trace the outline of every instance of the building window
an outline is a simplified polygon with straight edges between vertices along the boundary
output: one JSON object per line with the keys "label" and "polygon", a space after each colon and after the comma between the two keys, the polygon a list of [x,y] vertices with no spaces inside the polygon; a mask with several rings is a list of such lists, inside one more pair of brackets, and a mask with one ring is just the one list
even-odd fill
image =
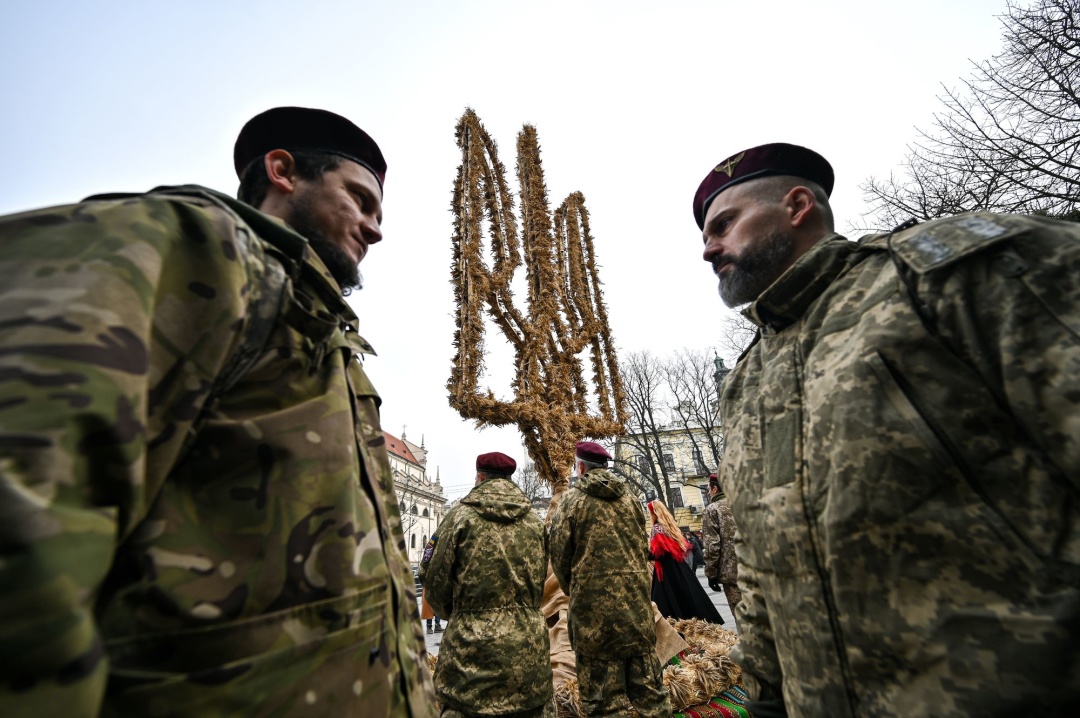
{"label": "building window", "polygon": [[670,489],[670,504],[672,508],[682,508],[684,505],[681,489],[676,487]]}
{"label": "building window", "polygon": [[411,533],[411,548],[415,549],[416,547],[415,533]]}
{"label": "building window", "polygon": [[693,458],[696,468],[698,474],[708,474],[709,470],[706,465],[700,449],[696,445],[693,449]]}
{"label": "building window", "polygon": [[668,453],[663,453],[663,461],[665,469],[670,472],[675,472],[675,467],[674,458],[672,454]]}
{"label": "building window", "polygon": [[410,510],[410,514],[415,516],[418,515],[418,510],[417,505],[413,504]]}
{"label": "building window", "polygon": [[399,505],[400,511],[403,515],[406,511],[406,505],[404,501],[402,500]]}
{"label": "building window", "polygon": [[423,517],[428,518],[430,515],[429,510],[426,506],[423,510],[422,515]]}
{"label": "building window", "polygon": [[649,475],[650,471],[650,462],[647,456],[640,455],[635,458],[639,469],[643,474]]}
{"label": "building window", "polygon": [[422,546],[426,547],[427,541],[428,539],[426,535],[423,535],[422,542],[421,541]]}
{"label": "building window", "polygon": [[702,501],[703,505],[708,505],[710,502],[709,490],[707,486],[698,486],[702,496]]}

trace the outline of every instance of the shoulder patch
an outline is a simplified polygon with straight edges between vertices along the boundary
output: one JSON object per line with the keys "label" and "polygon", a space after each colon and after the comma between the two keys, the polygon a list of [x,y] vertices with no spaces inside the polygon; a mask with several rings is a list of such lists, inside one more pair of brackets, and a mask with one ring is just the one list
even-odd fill
{"label": "shoulder patch", "polygon": [[946,266],[965,257],[990,247],[1030,229],[1031,225],[1022,217],[987,214],[967,214],[928,223],[894,235],[889,239],[889,247],[896,257],[917,273],[923,273]]}
{"label": "shoulder patch", "polygon": [[429,539],[425,547],[422,557],[422,563],[426,563],[430,561],[433,552],[437,541],[437,535],[432,535]]}

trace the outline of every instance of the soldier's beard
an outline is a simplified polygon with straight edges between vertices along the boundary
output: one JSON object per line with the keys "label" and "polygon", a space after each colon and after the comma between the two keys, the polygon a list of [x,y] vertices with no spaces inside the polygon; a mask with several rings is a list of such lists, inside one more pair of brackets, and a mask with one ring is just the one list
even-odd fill
{"label": "soldier's beard", "polygon": [[729,268],[724,275],[718,274],[720,296],[726,305],[733,308],[752,302],[773,283],[788,265],[794,252],[794,240],[790,235],[781,231],[777,231],[746,247],[740,256],[726,255],[713,259],[714,273],[722,263],[729,263]]}
{"label": "soldier's beard", "polygon": [[307,239],[311,248],[324,264],[343,292],[346,297],[355,289],[362,289],[363,281],[359,268],[352,257],[336,243],[324,236],[318,226],[318,221],[309,194],[302,194],[291,203],[289,216],[287,222],[293,230]]}

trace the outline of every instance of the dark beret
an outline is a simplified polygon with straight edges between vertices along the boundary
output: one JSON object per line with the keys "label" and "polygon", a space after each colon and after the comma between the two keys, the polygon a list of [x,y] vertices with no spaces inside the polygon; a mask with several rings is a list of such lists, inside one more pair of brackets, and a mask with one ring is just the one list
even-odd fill
{"label": "dark beret", "polygon": [[385,179],[386,163],[378,146],[368,134],[344,117],[324,110],[295,107],[280,107],[268,110],[250,119],[241,130],[234,147],[234,166],[239,178],[251,162],[276,149],[283,149],[288,151],[311,150],[335,154],[355,162],[370,170],[377,178],[381,187]]}
{"label": "dark beret", "polygon": [[716,473],[709,474],[709,486],[719,488],[718,477]]}
{"label": "dark beret", "polygon": [[598,443],[586,441],[577,442],[575,452],[577,457],[589,461],[598,462],[602,462],[612,459],[611,455]]}
{"label": "dark beret", "polygon": [[748,149],[727,158],[713,168],[701,183],[695,195],[693,208],[694,216],[699,228],[703,230],[707,209],[712,200],[725,189],[745,181],[767,176],[790,175],[813,181],[823,188],[827,196],[831,195],[834,183],[833,169],[824,157],[813,151],[803,147],[784,143],[772,143]]}
{"label": "dark beret", "polygon": [[476,460],[476,470],[488,473],[504,475],[512,475],[516,469],[516,463],[514,459],[500,452],[490,452],[478,456]]}

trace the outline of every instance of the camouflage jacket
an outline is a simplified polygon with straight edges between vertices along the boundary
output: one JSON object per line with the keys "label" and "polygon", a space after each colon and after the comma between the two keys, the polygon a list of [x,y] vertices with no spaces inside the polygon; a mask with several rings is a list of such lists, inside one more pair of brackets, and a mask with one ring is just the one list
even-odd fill
{"label": "camouflage jacket", "polygon": [[533,513],[529,499],[507,478],[491,478],[476,486],[447,515],[425,549],[420,571],[428,601],[438,615],[450,616],[435,671],[435,687],[441,705],[472,715],[497,715],[534,709],[551,700],[553,690],[548,630],[540,608],[547,566],[546,537],[543,522]]}
{"label": "camouflage jacket", "polygon": [[[372,352],[356,332],[356,318],[306,241],[276,220],[212,191],[189,186],[24,213],[0,219],[0,493],[0,548],[0,716],[429,716],[433,696],[378,408],[381,401],[354,355]],[[248,342],[249,329],[262,325],[260,342]],[[257,352],[244,363],[234,361],[238,351]]]}
{"label": "camouflage jacket", "polygon": [[764,696],[780,685],[792,716],[868,716],[924,713],[944,716],[1055,715],[1080,701],[1080,326],[1080,225],[1032,217],[963,215],[852,243],[833,235],[803,255],[745,311],[760,328],[759,338],[723,383],[722,414],[727,439],[720,475],[739,527],[740,642],[731,653]]}
{"label": "camouflage jacket", "polygon": [[644,510],[636,497],[629,493],[623,481],[604,469],[592,469],[577,481],[558,504],[551,522],[550,554],[553,571],[562,589],[569,597],[568,630],[576,655],[608,659],[644,654],[655,649],[655,633],[651,600],[651,567],[648,561],[648,540],[644,528]]}
{"label": "camouflage jacket", "polygon": [[708,579],[729,585],[737,583],[738,567],[735,549],[736,529],[730,506],[722,494],[715,494],[706,508],[702,517],[702,530],[705,558],[705,573]]}

